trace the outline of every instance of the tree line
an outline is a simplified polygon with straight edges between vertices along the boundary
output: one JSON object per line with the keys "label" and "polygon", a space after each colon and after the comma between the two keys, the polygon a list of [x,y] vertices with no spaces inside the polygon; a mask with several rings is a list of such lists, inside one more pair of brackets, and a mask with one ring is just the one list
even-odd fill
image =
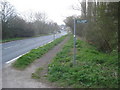
{"label": "tree line", "polygon": [[77,29],[76,30],[76,34],[82,38],[82,39],[87,41],[88,42],[97,46],[98,50],[106,52],[110,52],[116,50],[118,50],[118,7],[120,4],[117,2],[103,2],[95,1],[91,2],[89,0],[86,2],[79,2],[78,5],[74,6],[73,9],[82,11],[81,12],[81,16],[71,16],[67,17],[64,21],[67,26],[71,28],[72,32],[73,32],[74,27],[73,20],[74,18],[79,19],[83,19],[88,20],[88,22],[84,24],[78,24],[76,25]]}
{"label": "tree line", "polygon": [[1,18],[1,22],[0,22],[2,25],[2,39],[14,38],[19,37],[30,37],[43,34],[49,34],[54,32],[58,30],[59,30],[59,27],[56,22],[55,24],[53,21],[47,21],[46,18],[47,20],[47,15],[45,13],[37,12],[28,16],[30,20],[26,20],[21,17],[16,11],[15,7],[8,2],[9,1],[3,0],[0,2],[1,10],[0,14]]}

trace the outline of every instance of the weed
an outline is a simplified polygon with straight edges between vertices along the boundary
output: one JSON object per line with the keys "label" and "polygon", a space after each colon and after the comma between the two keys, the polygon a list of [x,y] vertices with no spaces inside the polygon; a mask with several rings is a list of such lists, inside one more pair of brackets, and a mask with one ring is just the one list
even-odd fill
{"label": "weed", "polygon": [[40,79],[40,75],[36,74],[37,73],[32,73],[32,78],[35,79]]}
{"label": "weed", "polygon": [[40,79],[40,74],[43,69],[44,68],[39,67],[41,68],[39,68],[34,72],[36,73],[32,73],[32,78],[35,79]]}

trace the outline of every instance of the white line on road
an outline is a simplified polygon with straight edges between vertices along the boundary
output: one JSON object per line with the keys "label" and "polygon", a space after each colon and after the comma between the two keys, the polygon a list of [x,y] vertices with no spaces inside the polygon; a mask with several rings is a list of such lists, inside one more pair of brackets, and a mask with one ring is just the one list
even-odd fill
{"label": "white line on road", "polygon": [[3,49],[7,49],[12,47],[14,46],[11,46],[9,47]]}
{"label": "white line on road", "polygon": [[8,64],[14,61],[22,56],[23,55],[21,55],[5,63]]}
{"label": "white line on road", "polygon": [[25,53],[21,55],[20,55],[17,57],[13,59],[6,62],[6,64],[8,64],[16,60],[22,56],[28,53],[30,52],[28,52],[26,53]]}
{"label": "white line on road", "polygon": [[18,46],[20,44],[15,44],[17,45],[13,45],[2,49],[7,49]]}

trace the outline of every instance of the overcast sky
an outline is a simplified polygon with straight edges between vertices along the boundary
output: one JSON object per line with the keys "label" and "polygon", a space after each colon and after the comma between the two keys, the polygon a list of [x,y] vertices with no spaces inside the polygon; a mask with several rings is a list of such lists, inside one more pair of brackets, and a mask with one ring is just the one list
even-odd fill
{"label": "overcast sky", "polygon": [[16,10],[20,13],[24,15],[29,13],[30,12],[37,12],[35,11],[45,12],[47,15],[49,19],[50,21],[50,19],[54,21],[55,23],[56,21],[59,25],[62,24],[63,24],[63,19],[64,21],[65,17],[73,15],[80,15],[80,11],[77,11],[72,9],[72,5],[76,5],[77,2],[78,4],[78,0],[8,0],[11,4],[15,6]]}

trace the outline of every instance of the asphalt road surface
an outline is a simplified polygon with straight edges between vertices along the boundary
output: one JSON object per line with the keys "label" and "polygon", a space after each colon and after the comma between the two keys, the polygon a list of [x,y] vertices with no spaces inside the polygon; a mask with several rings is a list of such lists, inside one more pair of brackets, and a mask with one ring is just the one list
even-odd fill
{"label": "asphalt road surface", "polygon": [[[48,36],[44,36],[32,38],[22,40],[18,40],[5,43],[1,44],[0,43],[0,47],[2,44],[2,49],[1,47],[2,51],[2,64],[4,64],[9,61],[23,54],[24,54],[32,49],[36,48],[45,44],[46,44],[54,39],[53,36],[54,35],[46,35]],[[58,38],[66,34],[67,34],[67,33],[63,31],[63,32],[60,33],[55,36],[55,38]],[[1,55],[0,57],[1,59]]]}

